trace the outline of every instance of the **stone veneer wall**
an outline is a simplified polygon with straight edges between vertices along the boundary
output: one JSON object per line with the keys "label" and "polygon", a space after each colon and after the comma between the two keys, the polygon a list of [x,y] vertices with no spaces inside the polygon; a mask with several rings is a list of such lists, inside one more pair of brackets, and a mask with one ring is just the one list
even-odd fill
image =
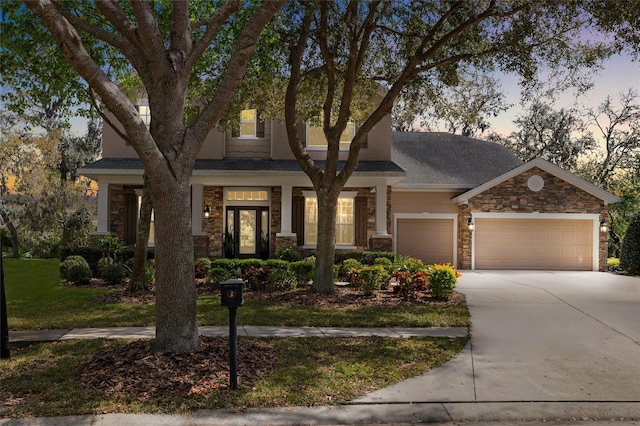
{"label": "stone veneer wall", "polygon": [[[460,269],[471,269],[471,232],[467,227],[467,219],[472,212],[535,213],[571,213],[594,214],[600,215],[600,220],[606,220],[608,208],[602,200],[541,169],[534,167],[470,199],[468,205],[460,205],[458,219],[458,263]],[[603,271],[607,270],[607,261],[608,239],[606,233],[600,233],[599,240],[599,269]],[[526,184],[531,175],[538,175],[544,179],[544,187],[538,192],[531,191]]]}
{"label": "stone veneer wall", "polygon": [[135,195],[135,188],[142,188],[139,186],[124,186],[120,189],[116,189],[110,186],[109,225],[109,230],[112,235],[116,236],[122,240],[124,240],[126,215],[125,214],[125,199],[126,195],[131,194]]}
{"label": "stone veneer wall", "polygon": [[215,259],[223,257],[222,247],[224,218],[223,199],[224,194],[223,187],[219,186],[205,186],[203,190],[203,204],[211,206],[211,213],[209,218],[203,218],[203,231],[206,235],[207,244],[205,248],[209,258]]}

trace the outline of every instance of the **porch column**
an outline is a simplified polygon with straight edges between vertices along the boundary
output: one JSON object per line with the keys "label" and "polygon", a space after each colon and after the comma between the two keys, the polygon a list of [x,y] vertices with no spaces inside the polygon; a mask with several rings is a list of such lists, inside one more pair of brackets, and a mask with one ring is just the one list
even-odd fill
{"label": "porch column", "polygon": [[293,236],[292,229],[292,185],[282,185],[281,188],[282,195],[281,196],[281,232],[277,234],[277,236],[288,237]]}
{"label": "porch column", "polygon": [[376,188],[376,233],[374,237],[389,236],[387,228],[387,185],[377,185]]}
{"label": "porch column", "polygon": [[107,235],[110,233],[109,228],[109,183],[102,181],[98,181],[98,188],[97,197],[98,207],[97,228],[97,232],[94,234],[101,235]]}
{"label": "porch column", "polygon": [[203,222],[203,211],[204,207],[203,202],[203,198],[204,184],[192,184],[192,227],[192,235],[204,235],[202,226]]}

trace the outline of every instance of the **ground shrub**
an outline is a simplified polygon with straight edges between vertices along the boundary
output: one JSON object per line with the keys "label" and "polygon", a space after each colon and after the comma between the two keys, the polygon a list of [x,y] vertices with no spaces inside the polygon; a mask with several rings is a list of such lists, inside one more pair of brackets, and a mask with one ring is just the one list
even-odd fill
{"label": "ground shrub", "polygon": [[246,271],[247,271],[252,268],[259,268],[263,266],[265,266],[265,261],[262,260],[257,258],[250,258],[248,259],[240,259],[238,262],[238,267],[243,275]]}
{"label": "ground shrub", "polygon": [[267,266],[251,266],[242,274],[242,278],[245,282],[248,288],[254,291],[262,291],[266,289],[268,283],[268,279],[269,269]]}
{"label": "ground shrub", "polygon": [[218,286],[222,282],[228,280],[232,278],[231,273],[227,269],[219,267],[213,267],[209,270],[208,277],[208,282],[214,286]]}
{"label": "ground shrub", "polygon": [[634,219],[628,227],[622,242],[620,258],[620,267],[630,275],[640,275],[640,213],[634,217]]}
{"label": "ground shrub", "polygon": [[335,254],[334,263],[338,265],[342,264],[345,260],[350,259],[357,259],[359,262],[362,256],[362,252],[360,251],[336,251]]}
{"label": "ground shrub", "polygon": [[373,266],[365,266],[358,272],[359,277],[360,285],[366,297],[373,295],[375,291],[380,290],[382,286],[382,282],[387,274],[383,266],[379,265],[375,265]]}
{"label": "ground shrub", "polygon": [[220,259],[216,259],[211,262],[211,268],[215,268],[217,267],[225,269],[231,274],[232,278],[236,278],[240,277],[241,273],[239,270],[239,265],[240,259],[231,259],[224,258]]}
{"label": "ground shrub", "polygon": [[289,263],[289,269],[295,274],[297,281],[297,285],[300,286],[306,285],[309,281],[313,280],[315,269],[315,258],[313,261],[305,260]]}
{"label": "ground shrub", "polygon": [[396,261],[396,255],[392,252],[367,251],[361,253],[360,262],[364,265],[374,265],[376,259],[381,258],[386,258],[392,263]]}
{"label": "ground shrub", "polygon": [[211,267],[211,260],[205,257],[199,257],[194,263],[195,274],[195,278],[206,278]]}
{"label": "ground shrub", "polygon": [[60,274],[63,279],[69,282],[83,284],[88,283],[92,277],[91,270],[86,260],[80,256],[69,256],[60,264]]}
{"label": "ground shrub", "polygon": [[297,278],[294,272],[287,269],[273,268],[269,268],[267,273],[268,275],[268,280],[266,290],[271,291],[279,291],[293,289],[297,288]]}
{"label": "ground shrub", "polygon": [[457,276],[455,269],[451,265],[445,264],[437,264],[430,267],[428,271],[428,287],[432,295],[432,296],[442,298],[449,298],[454,292]]}
{"label": "ground shrub", "polygon": [[281,260],[285,260],[289,262],[295,262],[301,260],[302,257],[299,251],[290,246],[281,248],[276,251],[276,258]]}
{"label": "ground shrub", "polygon": [[99,259],[97,266],[97,276],[102,277],[103,272],[110,266],[114,264],[115,260],[109,257],[103,257]]}
{"label": "ground shrub", "polygon": [[80,256],[84,258],[90,266],[93,276],[99,276],[98,265],[99,260],[103,257],[102,255],[102,251],[99,247],[87,246],[67,246],[61,248],[60,253],[60,260],[62,261],[66,260],[69,256]]}
{"label": "ground shrub", "polygon": [[362,268],[362,264],[356,259],[349,258],[345,259],[339,269],[338,275],[347,279],[353,286],[360,287],[359,272]]}
{"label": "ground shrub", "polygon": [[290,262],[285,260],[277,259],[269,259],[265,261],[265,265],[271,268],[282,269],[286,270],[290,269]]}
{"label": "ground shrub", "polygon": [[121,263],[113,263],[109,265],[102,271],[101,276],[106,282],[113,285],[117,285],[122,283],[123,279],[127,276],[127,272],[124,265]]}

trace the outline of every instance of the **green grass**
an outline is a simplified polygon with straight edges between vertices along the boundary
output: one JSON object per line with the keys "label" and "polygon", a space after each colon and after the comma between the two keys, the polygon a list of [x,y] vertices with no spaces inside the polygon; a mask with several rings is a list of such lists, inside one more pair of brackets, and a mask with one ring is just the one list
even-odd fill
{"label": "green grass", "polygon": [[428,371],[445,363],[463,348],[469,338],[422,338],[400,339],[367,337],[363,338],[273,338],[262,340],[276,349],[278,353],[275,370],[250,388],[241,387],[235,391],[225,388],[179,397],[155,399],[147,397],[137,389],[124,389],[120,392],[108,394],[98,390],[83,387],[78,380],[77,366],[83,358],[108,346],[126,343],[118,340],[80,340],[38,344],[13,351],[12,358],[0,362],[0,400],[7,406],[0,405],[0,417],[54,416],[104,413],[109,412],[144,413],[178,413],[204,409],[257,407],[330,405],[348,401],[375,390]]}
{"label": "green grass", "polygon": [[[155,309],[154,305],[130,304],[108,304],[96,302],[95,297],[107,291],[101,290],[63,286],[59,277],[57,260],[44,260],[28,259],[22,260],[4,259],[9,327],[14,330],[63,329],[76,328],[129,326],[147,326],[155,324]],[[361,327],[412,327],[469,326],[469,314],[466,306],[413,306],[400,308],[360,307],[331,308],[315,306],[288,306],[256,300],[246,300],[245,305],[238,310],[238,325]],[[216,296],[200,296],[198,300],[198,321],[200,325],[228,325],[228,310],[220,306],[220,298]]]}

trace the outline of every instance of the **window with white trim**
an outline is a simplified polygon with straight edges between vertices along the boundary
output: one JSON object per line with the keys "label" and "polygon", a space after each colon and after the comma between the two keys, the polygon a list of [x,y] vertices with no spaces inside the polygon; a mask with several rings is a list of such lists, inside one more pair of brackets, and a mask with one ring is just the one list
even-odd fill
{"label": "window with white trim", "polygon": [[240,125],[240,129],[239,138],[256,138],[257,120],[257,111],[258,110],[254,109],[241,110]]}
{"label": "window with white trim", "polygon": [[[338,199],[336,213],[336,245],[345,246],[351,246],[355,245],[355,197],[356,193],[344,192]],[[317,230],[318,220],[318,204],[316,194],[309,194],[305,193],[305,245],[317,245],[317,240],[318,234]]]}
{"label": "window with white trim", "polygon": [[[154,220],[155,220],[154,216],[155,216],[154,210],[152,208],[151,214],[148,243],[150,247],[154,246],[155,238],[155,225]],[[141,209],[142,199],[142,195],[138,195],[137,199],[138,203],[137,216],[137,223],[139,223]]]}
{"label": "window with white trim", "polygon": [[[315,125],[310,122],[307,125],[307,148],[316,149],[326,149],[328,143],[321,125]],[[348,149],[355,135],[356,131],[355,123],[350,121],[341,135],[340,140],[340,149]]]}

